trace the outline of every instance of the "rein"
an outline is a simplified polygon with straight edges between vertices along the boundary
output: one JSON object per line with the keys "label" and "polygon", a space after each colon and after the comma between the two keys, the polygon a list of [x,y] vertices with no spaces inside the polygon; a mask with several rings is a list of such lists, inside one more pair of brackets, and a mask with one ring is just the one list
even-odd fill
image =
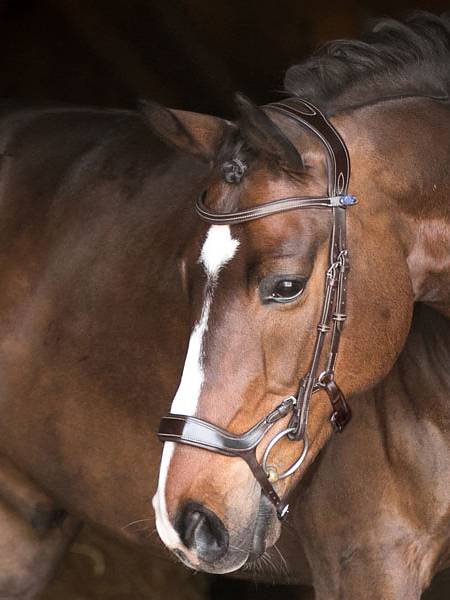
{"label": "rein", "polygon": [[[321,389],[326,391],[332,407],[331,423],[335,431],[341,432],[351,418],[351,411],[342,392],[336,383],[334,373],[341,335],[346,317],[346,301],[349,261],[346,238],[346,208],[357,203],[356,198],[348,194],[350,174],[350,159],[345,143],[337,131],[320,110],[306,100],[293,98],[267,105],[268,109],[281,113],[308,129],[319,138],[326,150],[328,173],[328,195],[324,197],[289,197],[230,213],[218,213],[205,206],[205,193],[197,200],[196,209],[200,217],[208,223],[220,225],[235,225],[287,211],[310,208],[323,208],[332,210],[332,224],[329,249],[329,264],[325,275],[324,298],[311,361],[308,371],[300,380],[297,393],[283,400],[278,406],[246,432],[239,435],[231,433],[207,421],[192,416],[169,414],[162,418],[158,434],[159,440],[186,444],[224,455],[238,457],[244,459],[266,495],[276,508],[279,519],[284,519],[290,506],[276,492],[272,484],[293,474],[303,463],[309,448],[307,429],[310,404],[312,395]],[[300,456],[288,469],[281,473],[268,463],[270,452],[284,436],[293,441],[302,441],[303,447]],[[257,461],[256,452],[259,444],[273,424],[289,415],[290,419],[287,427],[274,436],[265,449],[261,463]],[[322,363],[325,341],[329,334],[330,341],[326,360]],[[320,364],[325,364],[324,370],[320,371]]]}

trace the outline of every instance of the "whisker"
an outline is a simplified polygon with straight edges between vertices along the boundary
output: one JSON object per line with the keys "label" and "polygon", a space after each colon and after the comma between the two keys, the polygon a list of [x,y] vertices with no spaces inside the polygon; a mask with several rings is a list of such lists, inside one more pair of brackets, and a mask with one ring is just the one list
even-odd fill
{"label": "whisker", "polygon": [[243,554],[249,554],[243,548],[236,546],[230,544],[229,547],[230,548]]}
{"label": "whisker", "polygon": [[[273,566],[268,555],[265,553],[264,553],[261,558],[263,559],[263,563],[266,568],[265,571],[269,576],[273,571]],[[274,580],[272,576],[272,583],[274,583]]]}
{"label": "whisker", "polygon": [[127,529],[127,528],[140,523],[152,521],[152,519],[151,518],[147,518],[145,519],[139,519],[131,522],[121,528],[123,530]]}
{"label": "whisker", "polygon": [[289,573],[288,565],[286,560],[285,558],[278,547],[276,543],[273,546],[279,556],[281,561],[281,565],[284,570],[286,575],[290,574]]}

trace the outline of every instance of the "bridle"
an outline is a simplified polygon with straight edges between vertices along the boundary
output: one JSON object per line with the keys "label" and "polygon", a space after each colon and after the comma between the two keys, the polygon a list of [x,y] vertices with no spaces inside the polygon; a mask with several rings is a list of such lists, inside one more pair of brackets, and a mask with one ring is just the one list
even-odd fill
{"label": "bridle", "polygon": [[[346,299],[349,262],[346,240],[346,208],[357,203],[356,197],[347,194],[350,175],[350,161],[346,145],[337,131],[320,110],[307,101],[299,98],[292,98],[281,102],[269,104],[266,108],[282,114],[306,127],[319,138],[326,150],[328,173],[328,195],[324,197],[290,197],[275,200],[265,204],[228,213],[218,213],[206,207],[203,194],[197,202],[196,209],[201,218],[209,223],[220,225],[234,225],[288,211],[307,208],[329,208],[332,212],[332,225],[329,249],[329,264],[325,275],[324,298],[311,361],[308,371],[300,381],[297,393],[285,399],[273,410],[249,430],[240,435],[231,433],[209,422],[193,416],[170,414],[162,418],[158,434],[159,440],[186,444],[224,455],[241,458],[246,461],[265,494],[276,507],[278,517],[282,519],[288,513],[288,504],[279,497],[272,484],[293,474],[302,464],[307,454],[309,446],[307,431],[309,408],[312,395],[321,389],[326,392],[332,406],[331,423],[335,431],[341,432],[351,417],[351,411],[342,392],[335,381],[334,373],[341,335],[346,317]],[[287,469],[279,474],[276,469],[268,464],[269,456],[275,445],[284,437],[294,441],[303,441],[303,447],[299,458]],[[291,417],[287,427],[275,435],[266,447],[261,463],[256,458],[257,447],[273,424],[291,413]],[[321,362],[327,335],[330,339],[326,360]],[[325,365],[321,372],[321,364]]]}

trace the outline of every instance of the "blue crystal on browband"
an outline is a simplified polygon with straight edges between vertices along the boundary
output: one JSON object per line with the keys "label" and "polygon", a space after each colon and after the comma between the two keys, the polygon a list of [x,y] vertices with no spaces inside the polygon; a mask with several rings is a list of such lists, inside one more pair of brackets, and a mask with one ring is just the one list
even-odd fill
{"label": "blue crystal on browband", "polygon": [[340,196],[339,201],[340,205],[346,206],[353,205],[357,203],[357,199],[355,196],[351,195],[343,195],[345,196]]}

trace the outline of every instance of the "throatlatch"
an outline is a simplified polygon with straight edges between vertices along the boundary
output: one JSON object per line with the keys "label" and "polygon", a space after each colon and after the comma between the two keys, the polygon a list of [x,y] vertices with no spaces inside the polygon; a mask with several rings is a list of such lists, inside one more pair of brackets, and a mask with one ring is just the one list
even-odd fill
{"label": "throatlatch", "polygon": [[[313,394],[322,388],[328,394],[333,410],[330,420],[335,431],[341,432],[351,417],[351,411],[342,392],[335,381],[334,373],[341,334],[346,317],[346,300],[349,259],[346,241],[346,208],[357,203],[356,197],[347,194],[350,175],[350,160],[346,145],[337,131],[320,110],[307,101],[299,98],[292,98],[281,102],[270,104],[266,108],[283,114],[306,127],[319,138],[326,150],[328,173],[328,195],[324,197],[289,197],[230,213],[218,213],[205,206],[205,192],[198,200],[196,208],[201,218],[210,223],[220,225],[234,225],[288,211],[309,208],[326,208],[332,210],[332,228],[330,238],[329,265],[325,275],[324,298],[310,367],[299,383],[297,393],[287,398],[248,431],[240,435],[233,434],[207,421],[186,415],[169,414],[161,420],[158,436],[160,440],[182,443],[225,455],[240,457],[246,461],[265,494],[276,507],[278,516],[281,520],[288,512],[288,504],[279,497],[272,484],[293,474],[302,464],[307,454],[309,446],[307,430],[310,402]],[[269,463],[269,456],[275,446],[284,436],[293,441],[303,441],[302,452],[297,460],[284,472],[278,473]],[[290,414],[291,418],[286,428],[274,436],[265,449],[261,464],[256,459],[256,449],[272,425]],[[319,373],[326,337],[331,335],[325,369]]]}

